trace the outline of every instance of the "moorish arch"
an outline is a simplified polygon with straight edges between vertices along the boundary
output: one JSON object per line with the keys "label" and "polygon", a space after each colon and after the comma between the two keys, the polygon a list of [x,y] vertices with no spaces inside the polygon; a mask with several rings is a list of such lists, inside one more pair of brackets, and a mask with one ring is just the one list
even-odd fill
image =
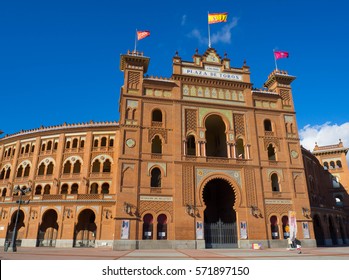
{"label": "moorish arch", "polygon": [[37,247],[42,246],[55,247],[57,236],[59,226],[58,225],[58,216],[57,211],[53,209],[48,209],[50,210],[45,211],[42,217],[42,220],[40,224],[38,233],[37,242]]}
{"label": "moorish arch", "polygon": [[212,175],[203,182],[200,190],[202,206],[205,208],[203,212],[204,225],[205,247],[208,248],[228,248],[237,247],[238,238],[237,237],[237,209],[241,202],[241,194],[239,188],[234,186],[233,180],[223,175]]}
{"label": "moorish arch", "polygon": [[95,247],[95,243],[97,228],[97,226],[95,222],[96,220],[96,216],[95,212],[91,209],[88,208],[83,210],[78,214],[78,218],[74,233],[74,241],[73,246],[76,247]]}
{"label": "moorish arch", "polygon": [[325,246],[325,240],[324,231],[320,216],[317,214],[316,213],[313,217],[313,222],[315,237],[317,246]]}

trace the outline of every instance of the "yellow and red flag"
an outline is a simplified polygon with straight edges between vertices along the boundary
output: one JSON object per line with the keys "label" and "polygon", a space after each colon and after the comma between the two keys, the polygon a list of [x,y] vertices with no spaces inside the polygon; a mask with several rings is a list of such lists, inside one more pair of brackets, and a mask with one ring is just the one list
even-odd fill
{"label": "yellow and red flag", "polygon": [[145,38],[149,36],[150,36],[150,31],[146,30],[147,31],[137,31],[137,39],[140,40]]}
{"label": "yellow and red flag", "polygon": [[224,12],[226,13],[209,13],[208,16],[208,24],[211,24],[223,22],[227,22],[227,19],[228,13]]}

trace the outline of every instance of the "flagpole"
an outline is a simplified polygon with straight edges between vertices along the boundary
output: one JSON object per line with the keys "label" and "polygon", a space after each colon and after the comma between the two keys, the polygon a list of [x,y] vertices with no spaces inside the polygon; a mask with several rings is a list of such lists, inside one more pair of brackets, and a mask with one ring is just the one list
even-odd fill
{"label": "flagpole", "polygon": [[275,49],[273,49],[273,52],[275,64],[276,71],[278,71],[278,69],[275,55]]}
{"label": "flagpole", "polygon": [[137,43],[137,30],[136,28],[135,37],[135,44],[134,53],[136,53]]}
{"label": "flagpole", "polygon": [[208,47],[211,48],[210,31],[210,29],[209,18],[208,20],[209,16],[209,12],[208,11],[208,16],[207,20],[208,24]]}

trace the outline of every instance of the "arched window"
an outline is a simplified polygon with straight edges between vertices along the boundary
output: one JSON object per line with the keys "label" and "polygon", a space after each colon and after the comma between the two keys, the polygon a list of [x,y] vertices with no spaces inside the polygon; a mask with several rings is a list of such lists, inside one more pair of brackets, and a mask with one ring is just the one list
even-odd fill
{"label": "arched window", "polygon": [[167,238],[167,216],[164,214],[160,214],[157,219],[157,239],[160,240],[166,240]]}
{"label": "arched window", "polygon": [[111,171],[111,161],[110,163],[109,159],[106,159],[104,163],[103,164],[103,172],[108,173]]}
{"label": "arched window", "polygon": [[244,146],[243,138],[242,140],[241,138],[236,141],[236,154],[237,158],[242,159],[246,158],[245,157],[245,153]]}
{"label": "arched window", "polygon": [[46,146],[45,143],[43,143],[41,149],[41,151],[45,151]]}
{"label": "arched window", "polygon": [[269,119],[265,119],[267,120],[264,120],[264,130],[266,131],[270,131],[271,133],[272,129],[272,125],[270,120]]}
{"label": "arched window", "polygon": [[22,177],[23,172],[23,168],[22,165],[18,168],[17,173],[17,177],[16,175],[17,178]]}
{"label": "arched window", "polygon": [[74,138],[72,142],[72,148],[77,148],[78,146],[78,139],[76,138]]}
{"label": "arched window", "polygon": [[109,139],[109,146],[112,147],[114,146],[114,139]]}
{"label": "arched window", "polygon": [[99,143],[98,139],[95,139],[94,142],[94,147],[98,147],[98,143]]}
{"label": "arched window", "polygon": [[61,194],[68,194],[68,186],[69,185],[65,184],[61,186]]}
{"label": "arched window", "polygon": [[338,168],[342,168],[342,165],[340,160],[338,160],[337,159],[336,164]]}
{"label": "arched window", "polygon": [[146,214],[143,218],[143,238],[144,240],[148,240],[153,239],[153,216],[150,214]]}
{"label": "arched window", "polygon": [[186,148],[187,146],[187,155],[194,155],[195,157],[196,153],[196,149],[195,138],[193,135],[189,135],[187,139]]}
{"label": "arched window", "polygon": [[97,158],[93,163],[92,167],[92,171],[93,173],[97,173],[100,172],[100,162]]}
{"label": "arched window", "polygon": [[272,191],[275,192],[279,192],[280,190],[279,186],[279,182],[278,175],[275,173],[274,172],[271,176],[272,187]]}
{"label": "arched window", "polygon": [[275,148],[274,148],[272,144],[269,144],[268,149],[267,147],[268,155],[268,160],[276,160]]}
{"label": "arched window", "polygon": [[93,183],[90,188],[90,194],[98,194],[98,184],[97,183]]}
{"label": "arched window", "polygon": [[79,160],[77,160],[74,164],[73,169],[73,173],[77,174],[75,173],[80,173],[81,169],[81,164]]}
{"label": "arched window", "polygon": [[[16,149],[14,148],[13,147],[12,156],[16,155],[15,154]],[[9,155],[10,157],[10,154]]]}
{"label": "arched window", "polygon": [[78,188],[79,188],[78,184],[74,183],[71,187],[71,194],[78,194]]}
{"label": "arched window", "polygon": [[52,141],[48,141],[47,146],[47,150],[51,150],[52,148]]}
{"label": "arched window", "polygon": [[8,168],[6,172],[5,179],[9,179],[11,170],[11,168]]}
{"label": "arched window", "polygon": [[[8,156],[11,156],[11,148],[9,148],[8,152]],[[14,148],[13,150],[15,150]]]}
{"label": "arched window", "polygon": [[324,169],[326,170],[330,169],[329,168],[328,162],[324,162]]}
{"label": "arched window", "polygon": [[24,175],[22,176],[27,177],[28,177],[30,172],[30,168],[29,164],[25,167],[24,171]]}
{"label": "arched window", "polygon": [[65,174],[69,174],[71,171],[71,165],[70,161],[67,161],[64,166],[63,173]]}
{"label": "arched window", "polygon": [[288,216],[283,216],[282,219],[282,223],[283,235],[284,239],[286,239],[290,237],[290,232],[288,220]]}
{"label": "arched window", "polygon": [[[7,156],[8,151],[6,150],[4,154],[4,157],[8,157]],[[9,152],[9,154],[10,154],[10,153]]]}
{"label": "arched window", "polygon": [[38,175],[41,176],[39,175],[44,175],[45,169],[45,164],[43,163],[41,163],[38,170]]}
{"label": "arched window", "polygon": [[109,194],[109,184],[107,183],[103,183],[102,186],[101,193],[104,194]]}
{"label": "arched window", "polygon": [[336,195],[335,198],[335,202],[336,206],[341,207],[343,206],[343,196],[341,195]]}
{"label": "arched window", "polygon": [[21,147],[21,154],[25,153],[24,152],[24,147]]}
{"label": "arched window", "polygon": [[57,150],[58,146],[58,142],[55,142],[54,145],[54,150]]}
{"label": "arched window", "polygon": [[5,175],[5,168],[3,168],[0,174],[0,180],[4,179]]}
{"label": "arched window", "polygon": [[83,140],[81,140],[80,145],[81,148],[84,148],[84,145],[85,141]]}
{"label": "arched window", "polygon": [[101,142],[101,147],[105,147],[107,143],[107,138],[106,137],[102,137]]}
{"label": "arched window", "polygon": [[162,122],[162,112],[158,109],[157,109],[153,111],[152,114],[152,121],[155,122]]}
{"label": "arched window", "polygon": [[330,164],[330,169],[334,169],[335,168],[335,164],[334,161],[331,161]]}
{"label": "arched window", "polygon": [[29,153],[30,147],[30,146],[31,145],[27,144],[25,149],[25,153]]}
{"label": "arched window", "polygon": [[225,124],[220,116],[216,115],[212,115],[207,118],[205,122],[206,132],[206,154],[207,156],[216,157],[227,157],[227,153],[226,134],[225,135],[226,128]]}
{"label": "arched window", "polygon": [[5,187],[2,191],[2,197],[5,197],[7,193],[7,189]]}
{"label": "arched window", "polygon": [[272,216],[270,219],[271,229],[272,239],[279,239],[279,232],[278,227],[277,218],[276,216]]}
{"label": "arched window", "polygon": [[162,143],[160,138],[157,134],[153,139],[152,141],[152,145],[151,152],[155,154],[161,154],[162,152]]}
{"label": "arched window", "polygon": [[47,171],[46,174],[48,175],[52,175],[53,173],[54,164],[51,162],[50,162],[47,167]]}
{"label": "arched window", "polygon": [[47,184],[46,186],[45,184],[44,190],[44,194],[50,194],[50,192],[51,186]]}
{"label": "arched window", "polygon": [[35,147],[35,145],[32,145],[31,149],[31,153],[34,153]]}
{"label": "arched window", "polygon": [[36,186],[35,191],[35,195],[41,195],[42,190],[42,186],[41,185],[37,185],[39,186]]}
{"label": "arched window", "polygon": [[151,172],[151,187],[161,187],[161,172],[159,168],[153,168]]}

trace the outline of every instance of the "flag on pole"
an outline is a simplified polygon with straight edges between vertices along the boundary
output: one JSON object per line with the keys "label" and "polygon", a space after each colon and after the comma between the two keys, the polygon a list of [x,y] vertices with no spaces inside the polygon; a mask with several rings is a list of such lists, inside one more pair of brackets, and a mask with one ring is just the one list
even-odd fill
{"label": "flag on pole", "polygon": [[208,24],[213,24],[223,22],[227,22],[227,19],[228,13],[224,12],[226,13],[209,13],[208,16]]}
{"label": "flag on pole", "polygon": [[289,57],[289,53],[285,51],[274,51],[274,55],[276,60],[283,58],[287,58]]}
{"label": "flag on pole", "polygon": [[149,36],[150,36],[150,31],[137,31],[137,39],[140,40],[145,38]]}

